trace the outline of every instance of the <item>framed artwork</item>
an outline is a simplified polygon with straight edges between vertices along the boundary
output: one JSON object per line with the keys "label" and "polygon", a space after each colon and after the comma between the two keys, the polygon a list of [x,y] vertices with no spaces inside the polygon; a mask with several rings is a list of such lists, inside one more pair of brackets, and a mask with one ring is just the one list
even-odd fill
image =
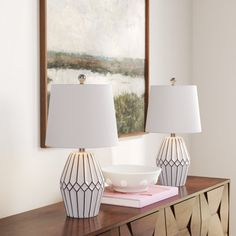
{"label": "framed artwork", "polygon": [[148,76],[149,38],[149,0],[40,0],[40,115],[41,147],[45,147],[45,140],[47,119],[48,105],[50,98],[50,92],[51,84],[56,83],[79,83],[78,78],[79,74],[85,74],[87,78],[85,83],[111,83],[113,88],[114,99],[119,137],[144,133],[145,127],[145,121],[147,106],[149,81]]}

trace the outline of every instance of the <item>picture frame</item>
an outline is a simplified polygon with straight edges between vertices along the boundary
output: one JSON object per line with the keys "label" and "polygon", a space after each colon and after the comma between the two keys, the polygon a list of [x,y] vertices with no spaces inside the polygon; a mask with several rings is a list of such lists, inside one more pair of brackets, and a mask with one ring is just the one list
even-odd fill
{"label": "picture frame", "polygon": [[[100,82],[100,79],[111,82],[113,86],[114,99],[117,119],[117,125],[119,137],[124,137],[145,134],[145,127],[149,88],[149,0],[128,0],[116,1],[116,4],[111,4],[116,0],[104,1],[110,6],[101,5],[101,1],[93,0],[73,0],[61,1],[53,6],[56,0],[40,0],[40,147],[46,147],[45,143],[50,86],[53,83],[76,83],[77,76],[81,73],[85,74],[89,82],[93,83]],[[66,8],[69,12],[64,12]],[[60,14],[64,14],[62,18]]]}

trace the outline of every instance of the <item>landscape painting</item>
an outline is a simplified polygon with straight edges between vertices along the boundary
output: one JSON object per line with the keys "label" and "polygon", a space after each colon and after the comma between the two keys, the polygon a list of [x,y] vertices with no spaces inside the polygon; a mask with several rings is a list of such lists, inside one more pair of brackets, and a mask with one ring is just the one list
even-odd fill
{"label": "landscape painting", "polygon": [[[50,97],[50,88],[52,83],[70,83],[74,84],[79,83],[78,78],[78,74],[85,74],[87,78],[85,83],[112,83],[113,90],[118,132],[120,136],[127,135],[136,134],[144,131],[148,86],[148,21],[148,0],[142,0],[46,0],[42,0],[41,5],[41,30],[45,32],[41,36],[41,75],[41,106],[41,133],[45,134],[42,129],[46,129],[46,121],[42,121],[47,118],[47,108]],[[44,141],[44,137],[41,137],[41,146]]]}

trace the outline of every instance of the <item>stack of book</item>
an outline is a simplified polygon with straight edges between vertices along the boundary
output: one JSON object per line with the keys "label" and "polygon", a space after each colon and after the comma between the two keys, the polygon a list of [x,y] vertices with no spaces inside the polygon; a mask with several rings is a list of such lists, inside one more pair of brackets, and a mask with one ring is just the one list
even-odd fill
{"label": "stack of book", "polygon": [[108,204],[122,206],[132,207],[137,208],[141,208],[150,204],[172,197],[176,195],[178,195],[178,188],[176,187],[165,186],[155,185],[151,185],[146,192],[136,193],[122,193],[114,191],[111,187],[106,187],[102,198],[102,203],[104,204]]}

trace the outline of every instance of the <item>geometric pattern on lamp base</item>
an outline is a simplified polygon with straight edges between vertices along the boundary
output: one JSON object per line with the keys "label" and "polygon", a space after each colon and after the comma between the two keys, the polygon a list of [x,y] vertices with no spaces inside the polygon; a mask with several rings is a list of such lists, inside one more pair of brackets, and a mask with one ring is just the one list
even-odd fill
{"label": "geometric pattern on lamp base", "polygon": [[95,159],[92,153],[86,152],[72,152],[69,156],[63,170],[60,181],[60,188],[64,204],[66,210],[67,216],[74,218],[87,218],[96,216],[99,212],[102,197],[104,189],[104,178],[100,167],[98,163]]}
{"label": "geometric pattern on lamp base", "polygon": [[162,171],[159,178],[160,182],[162,185],[171,186],[181,186],[185,185],[188,172],[188,169],[190,164],[190,160],[188,152],[184,141],[182,137],[167,137],[164,139],[160,148],[156,163],[158,167],[161,167]]}

